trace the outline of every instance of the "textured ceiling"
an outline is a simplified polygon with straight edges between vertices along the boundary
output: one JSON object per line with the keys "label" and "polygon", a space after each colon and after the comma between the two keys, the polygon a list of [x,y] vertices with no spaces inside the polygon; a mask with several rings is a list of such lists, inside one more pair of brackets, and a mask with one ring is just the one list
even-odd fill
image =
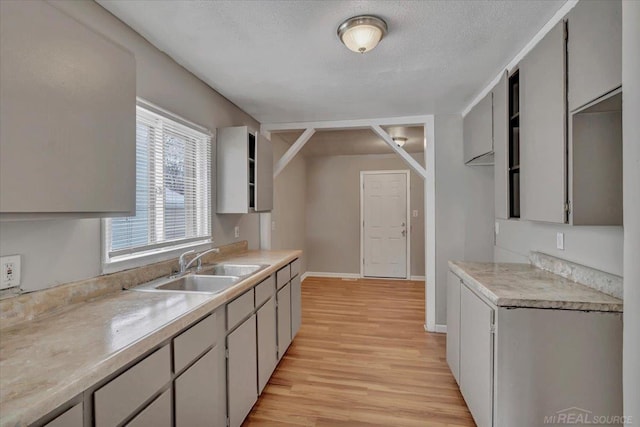
{"label": "textured ceiling", "polygon": [[[359,155],[366,154],[390,154],[394,153],[385,142],[369,129],[360,129],[356,130],[330,130],[317,131],[305,145],[300,153],[305,156]],[[384,128],[393,136],[404,136],[409,138],[403,148],[408,152],[412,153],[423,152],[424,136],[423,127],[404,127],[402,128]],[[278,136],[286,143],[290,145],[294,143],[302,132],[297,130],[273,134]]]}
{"label": "textured ceiling", "polygon": [[[262,123],[370,118],[460,112],[500,71],[552,16],[566,0],[499,1],[495,0],[443,1],[413,1],[399,0],[377,1],[331,0],[324,1],[240,0],[201,0],[183,1],[161,0],[98,0],[99,3],[185,67]],[[376,49],[364,55],[354,54],[341,44],[336,35],[336,28],[345,18],[364,13],[378,15],[388,22],[389,34]]]}

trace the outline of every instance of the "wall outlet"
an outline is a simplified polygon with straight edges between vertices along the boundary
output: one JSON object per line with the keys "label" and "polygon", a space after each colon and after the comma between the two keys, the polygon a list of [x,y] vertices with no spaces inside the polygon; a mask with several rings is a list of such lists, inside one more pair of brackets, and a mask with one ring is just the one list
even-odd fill
{"label": "wall outlet", "polygon": [[235,226],[234,232],[235,238],[239,238],[240,236],[240,228],[239,226]]}
{"label": "wall outlet", "polygon": [[562,250],[566,249],[565,248],[564,245],[564,233],[560,232],[558,232],[556,236],[556,243],[557,249]]}
{"label": "wall outlet", "polygon": [[417,218],[419,214],[419,211],[417,210],[413,210],[412,212],[412,216],[413,218]]}
{"label": "wall outlet", "polygon": [[276,221],[272,221],[271,224],[271,230],[274,231],[276,230]]}
{"label": "wall outlet", "polygon": [[499,222],[496,221],[495,224],[495,235],[498,235],[499,233]]}
{"label": "wall outlet", "polygon": [[20,286],[21,256],[19,255],[8,256],[0,257],[0,290]]}

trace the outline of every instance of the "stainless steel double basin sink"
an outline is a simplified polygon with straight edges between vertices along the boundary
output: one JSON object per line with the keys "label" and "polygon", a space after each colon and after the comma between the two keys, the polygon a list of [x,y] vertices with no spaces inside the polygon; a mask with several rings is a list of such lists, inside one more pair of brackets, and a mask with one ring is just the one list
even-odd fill
{"label": "stainless steel double basin sink", "polygon": [[181,292],[215,294],[220,293],[239,282],[245,278],[266,268],[268,265],[246,264],[216,264],[216,265],[205,267],[196,272],[181,276],[158,279],[131,289],[132,290],[146,292]]}

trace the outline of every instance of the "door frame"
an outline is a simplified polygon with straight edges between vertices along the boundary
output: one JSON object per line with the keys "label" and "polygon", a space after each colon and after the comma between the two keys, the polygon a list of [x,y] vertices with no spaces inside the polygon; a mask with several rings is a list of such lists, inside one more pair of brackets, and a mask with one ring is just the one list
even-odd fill
{"label": "door frame", "polygon": [[360,171],[360,216],[359,220],[360,240],[360,276],[364,278],[365,277],[364,272],[364,179],[366,175],[393,174],[404,174],[406,178],[406,223],[407,227],[406,242],[406,278],[384,278],[391,280],[410,280],[411,276],[411,271],[410,267],[411,263],[411,225],[410,221],[411,217],[410,190],[410,170],[368,170],[366,171]]}

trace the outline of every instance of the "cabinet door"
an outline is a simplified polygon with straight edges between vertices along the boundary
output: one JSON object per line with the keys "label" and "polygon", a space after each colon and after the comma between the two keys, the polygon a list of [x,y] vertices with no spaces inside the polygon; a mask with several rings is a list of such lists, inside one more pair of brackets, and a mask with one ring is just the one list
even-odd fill
{"label": "cabinet door", "polygon": [[508,219],[508,149],[509,133],[508,100],[508,75],[506,70],[500,80],[493,90],[493,129],[494,155],[495,209],[495,218]]}
{"label": "cabinet door", "polygon": [[580,1],[568,14],[568,28],[569,32],[568,43],[568,96],[569,110],[572,111],[621,86],[622,72],[622,2],[618,0],[606,1]]}
{"label": "cabinet door", "polygon": [[13,2],[0,1],[0,93],[0,153],[0,205],[2,214],[36,213],[40,214],[76,213],[85,216],[103,216],[115,213],[129,214],[135,210],[136,152],[136,76],[134,55],[108,39],[60,11],[50,3],[41,1]]}
{"label": "cabinet door", "polygon": [[128,427],[147,427],[151,426],[156,427],[172,427],[172,412],[171,389],[168,389],[163,393],[139,414],[128,423],[125,425]]}
{"label": "cabinet door", "polygon": [[464,285],[461,285],[460,302],[460,388],[469,409],[473,416],[474,420],[479,427],[488,427],[492,426],[493,384],[493,340],[492,327],[494,314],[493,309],[486,304]]}
{"label": "cabinet door", "polygon": [[256,331],[256,315],[254,314],[237,328],[234,332],[228,335],[227,340],[228,357],[227,362],[228,368],[228,414],[231,427],[239,427],[257,400],[257,362]]}
{"label": "cabinet door", "polygon": [[82,403],[79,403],[57,417],[45,425],[45,427],[83,427],[83,407]]}
{"label": "cabinet door", "polygon": [[520,64],[520,94],[521,180],[521,210],[523,219],[559,223],[566,222],[565,204],[566,200],[566,150],[565,55],[566,57],[564,22],[560,22],[533,48]]}
{"label": "cabinet door", "polygon": [[218,128],[216,138],[216,213],[249,213],[249,207],[249,129],[245,126]]}
{"label": "cabinet door", "polygon": [[226,422],[224,403],[224,396],[220,396],[217,382],[222,380],[218,374],[219,370],[219,362],[221,355],[219,348],[215,347],[207,353],[175,380],[175,406],[176,426],[181,427],[213,425],[223,427]]}
{"label": "cabinet door", "polygon": [[291,297],[290,284],[288,284],[278,291],[277,296],[278,344],[278,357],[281,359],[291,343]]}
{"label": "cabinet door", "polygon": [[459,369],[460,347],[460,304],[461,280],[449,270],[447,278],[447,324],[446,353],[447,361],[454,377],[459,385],[460,381]]}
{"label": "cabinet door", "polygon": [[277,364],[277,334],[276,311],[275,299],[272,297],[257,311],[257,324],[258,346],[257,350],[258,354],[258,392],[261,393],[268,382]]}
{"label": "cabinet door", "polygon": [[463,122],[464,130],[464,162],[467,163],[493,151],[492,116],[492,94],[489,93],[478,103],[473,108],[465,117]]}
{"label": "cabinet door", "polygon": [[300,328],[302,319],[302,306],[301,285],[300,276],[298,275],[291,280],[291,338],[293,339],[297,334]]}
{"label": "cabinet door", "polygon": [[271,141],[260,133],[257,138],[256,155],[256,177],[255,210],[259,212],[271,211],[273,207],[273,151]]}

